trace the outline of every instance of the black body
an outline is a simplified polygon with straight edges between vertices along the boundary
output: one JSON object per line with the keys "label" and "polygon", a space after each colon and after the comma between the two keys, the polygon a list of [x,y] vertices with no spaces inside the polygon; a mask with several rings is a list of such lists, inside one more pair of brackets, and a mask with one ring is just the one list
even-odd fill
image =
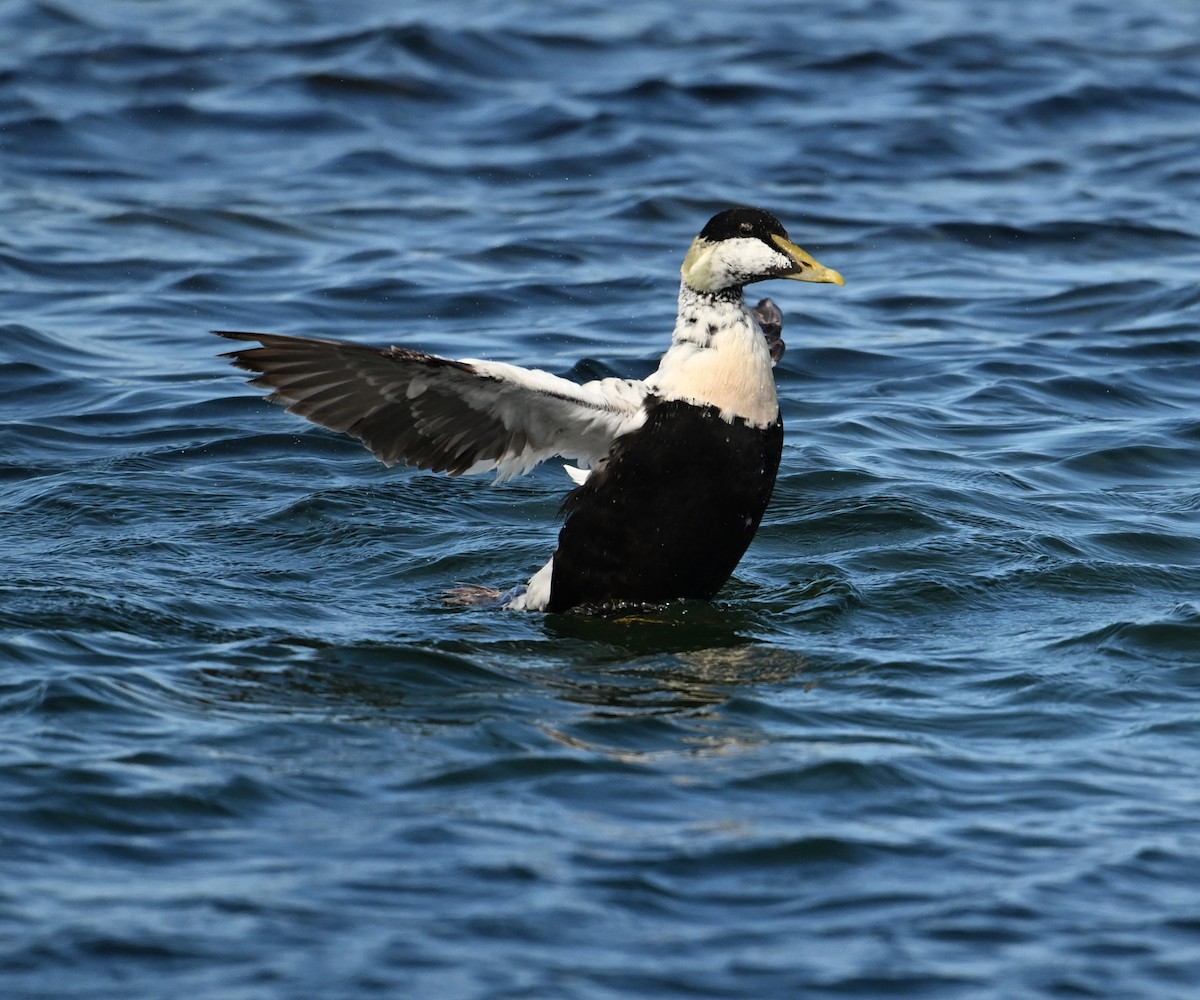
{"label": "black body", "polygon": [[766,428],[753,428],[742,419],[724,420],[715,407],[651,398],[645,425],[617,440],[605,464],[568,495],[563,507],[566,517],[553,562],[549,611],[560,612],[579,607],[600,608],[606,605],[657,604],[678,598],[711,599],[729,578],[753,538],[772,494],[782,450],[783,430],[781,417]]}

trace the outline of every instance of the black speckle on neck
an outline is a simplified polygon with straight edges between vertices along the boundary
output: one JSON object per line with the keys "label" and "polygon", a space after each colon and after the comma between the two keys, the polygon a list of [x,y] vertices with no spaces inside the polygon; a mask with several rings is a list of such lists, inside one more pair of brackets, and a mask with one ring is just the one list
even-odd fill
{"label": "black speckle on neck", "polygon": [[743,285],[732,286],[713,291],[697,289],[690,285],[686,285],[690,292],[702,303],[739,303],[744,300]]}

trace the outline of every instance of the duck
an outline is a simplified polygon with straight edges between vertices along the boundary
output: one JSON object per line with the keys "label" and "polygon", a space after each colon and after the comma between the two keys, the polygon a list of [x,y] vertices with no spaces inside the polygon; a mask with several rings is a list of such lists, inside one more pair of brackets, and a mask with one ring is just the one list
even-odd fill
{"label": "duck", "polygon": [[400,463],[453,476],[495,473],[498,481],[510,479],[551,458],[563,459],[573,485],[562,506],[557,546],[547,562],[524,583],[512,588],[468,587],[449,592],[450,603],[490,604],[513,611],[602,613],[687,600],[711,601],[731,576],[755,536],[770,501],[782,455],[783,423],[772,369],[783,353],[782,313],[769,298],[748,307],[745,286],[773,279],[844,285],[843,277],[792,242],[780,221],[764,208],[736,207],[717,212],[702,228],[683,257],[675,330],[656,370],[643,379],[605,378],[579,383],[536,368],[470,358],[454,360],[403,346],[371,347],[345,341],[229,330],[212,331],[225,339],[256,344],[223,354],[275,403],[320,426],[355,437],[386,467]]}

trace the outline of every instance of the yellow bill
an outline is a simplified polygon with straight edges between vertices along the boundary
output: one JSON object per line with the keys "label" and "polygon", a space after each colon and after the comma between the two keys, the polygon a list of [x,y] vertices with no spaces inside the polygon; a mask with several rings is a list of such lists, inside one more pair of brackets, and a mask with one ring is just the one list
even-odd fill
{"label": "yellow bill", "polygon": [[841,286],[845,284],[845,280],[839,272],[821,264],[805,251],[782,236],[772,234],[771,239],[796,265],[796,271],[778,276],[790,279],[810,282],[831,283]]}

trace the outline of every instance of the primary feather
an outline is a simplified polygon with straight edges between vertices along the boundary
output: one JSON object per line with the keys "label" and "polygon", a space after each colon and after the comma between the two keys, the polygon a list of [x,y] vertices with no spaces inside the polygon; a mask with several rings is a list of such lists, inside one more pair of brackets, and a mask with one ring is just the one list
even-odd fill
{"label": "primary feather", "polygon": [[420,468],[455,475],[496,471],[502,480],[520,474],[556,454],[590,466],[604,458],[616,437],[640,425],[645,389],[639,382],[611,378],[578,384],[543,371],[494,362],[448,359],[397,347],[381,349],[337,341],[231,331],[214,331],[228,339],[257,342],[263,346],[229,353],[236,367],[258,373],[251,383],[273,390],[269,399],[317,424],[358,438],[388,467],[402,461]]}

